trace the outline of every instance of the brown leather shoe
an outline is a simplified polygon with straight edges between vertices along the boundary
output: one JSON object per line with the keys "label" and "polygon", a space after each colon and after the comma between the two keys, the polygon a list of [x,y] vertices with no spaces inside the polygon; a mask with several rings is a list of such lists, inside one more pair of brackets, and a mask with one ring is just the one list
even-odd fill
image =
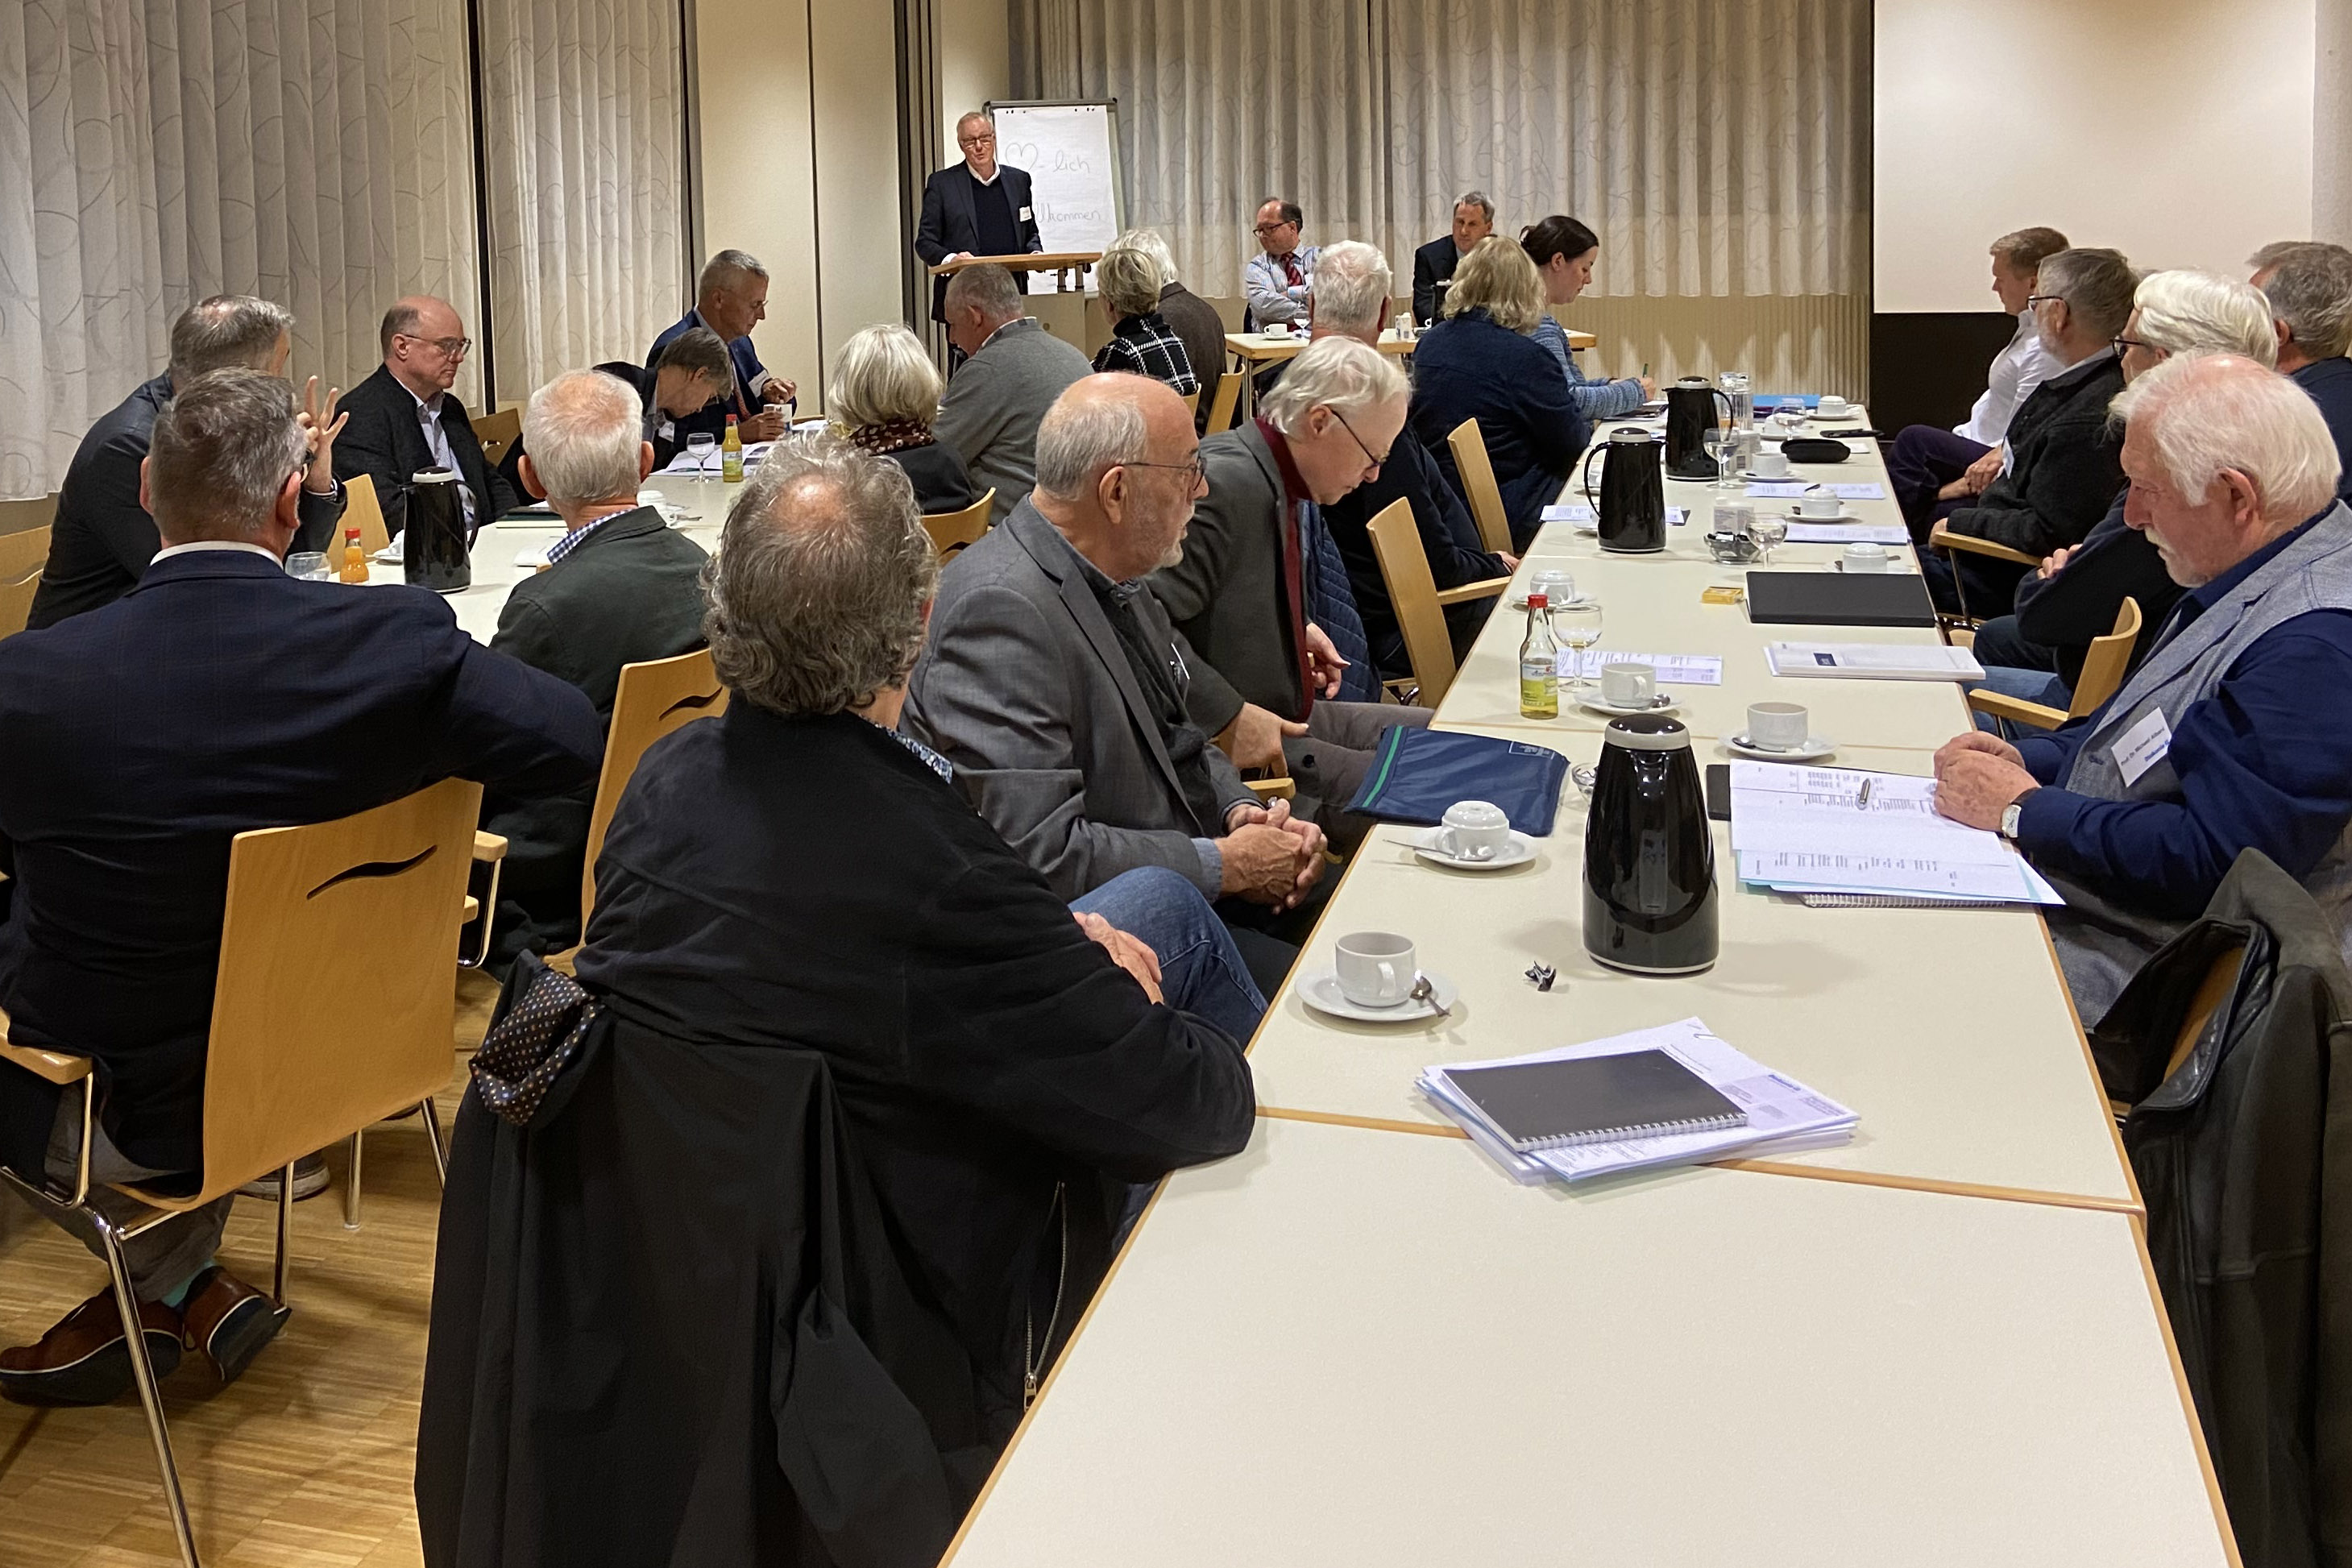
{"label": "brown leather shoe", "polygon": [[193,1283],[181,1310],[189,1346],[203,1352],[224,1384],[235,1381],[264,1346],[276,1337],[289,1313],[216,1265],[202,1272]]}
{"label": "brown leather shoe", "polygon": [[[0,1351],[0,1394],[21,1405],[89,1405],[110,1403],[132,1386],[132,1375],[126,1336],[111,1289],[101,1289],[61,1320],[36,1344]],[[182,1355],[182,1314],[158,1301],[139,1304],[143,1340],[157,1379],[176,1369]]]}

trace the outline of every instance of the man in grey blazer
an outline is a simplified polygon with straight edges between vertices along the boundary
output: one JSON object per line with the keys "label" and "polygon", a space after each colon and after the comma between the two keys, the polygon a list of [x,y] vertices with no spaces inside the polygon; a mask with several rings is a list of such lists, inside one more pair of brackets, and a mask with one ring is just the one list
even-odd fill
{"label": "man in grey blazer", "polygon": [[1409,388],[1404,374],[1376,350],[1351,338],[1319,339],[1291,363],[1256,420],[1207,439],[1200,448],[1210,492],[1196,510],[1181,559],[1147,580],[1177,629],[1198,654],[1188,700],[1192,719],[1210,734],[1234,726],[1234,760],[1245,767],[1285,765],[1296,783],[1299,810],[1319,821],[1342,854],[1360,843],[1371,820],[1348,811],[1387,729],[1428,724],[1430,710],[1383,703],[1343,559],[1319,512],[1374,477],[1403,428]]}
{"label": "man in grey blazer", "polygon": [[1059,395],[1091,372],[1083,352],[1046,331],[1042,323],[1024,312],[1023,298],[1008,271],[992,264],[964,268],[950,283],[944,304],[951,342],[969,358],[950,379],[933,435],[959,453],[977,487],[995,489],[991,524],[1003,522],[1036,481],[1034,450],[1040,421]]}
{"label": "man in grey blazer", "polygon": [[1186,715],[1189,652],[1139,578],[1177,559],[1201,485],[1197,437],[1182,403],[1163,384],[1133,375],[1091,375],[1055,401],[1038,433],[1038,486],[1005,522],[958,556],[943,573],[925,651],[911,678],[901,728],[947,756],[977,808],[1066,901],[1136,867],[1164,866],[1187,877],[1212,900],[1266,993],[1286,974],[1321,893],[1323,833],[1277,802],[1261,805],[1229,761]]}

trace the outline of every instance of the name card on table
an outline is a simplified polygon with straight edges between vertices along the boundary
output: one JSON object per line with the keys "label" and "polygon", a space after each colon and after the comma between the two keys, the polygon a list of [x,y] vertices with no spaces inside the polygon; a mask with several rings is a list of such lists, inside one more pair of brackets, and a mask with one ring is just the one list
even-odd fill
{"label": "name card on table", "polygon": [[[1589,528],[1597,526],[1597,521],[1592,505],[1582,502],[1549,504],[1542,510],[1540,521],[1547,523],[1560,522]],[[1670,506],[1665,509],[1666,521],[1670,525],[1680,526],[1685,522],[1685,509],[1675,506]]]}
{"label": "name card on table", "polygon": [[1569,649],[1559,653],[1559,672],[1562,679],[1598,680],[1604,667],[1611,663],[1637,662],[1653,665],[1660,684],[1704,685],[1717,686],[1722,683],[1723,659],[1717,656],[1673,655],[1619,651],[1592,647],[1582,650],[1580,659],[1578,650]]}

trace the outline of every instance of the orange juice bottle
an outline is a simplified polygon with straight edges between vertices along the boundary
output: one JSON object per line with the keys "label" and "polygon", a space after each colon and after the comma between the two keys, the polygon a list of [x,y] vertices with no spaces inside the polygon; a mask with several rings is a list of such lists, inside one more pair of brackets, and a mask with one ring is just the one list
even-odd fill
{"label": "orange juice bottle", "polygon": [[339,578],[344,583],[363,584],[369,581],[369,567],[361,541],[361,530],[355,526],[344,530],[344,544]]}
{"label": "orange juice bottle", "polygon": [[730,483],[741,482],[745,476],[743,447],[736,416],[730,415],[727,418],[726,430],[721,445],[722,481]]}

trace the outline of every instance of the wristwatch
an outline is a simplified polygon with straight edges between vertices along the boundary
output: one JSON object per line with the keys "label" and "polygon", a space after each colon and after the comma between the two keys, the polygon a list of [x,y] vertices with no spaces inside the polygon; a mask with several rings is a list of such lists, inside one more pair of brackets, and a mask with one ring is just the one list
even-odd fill
{"label": "wristwatch", "polygon": [[2012,842],[2018,839],[2023,803],[2035,790],[2030,789],[2019,796],[2003,809],[1999,824],[1998,831],[2002,837]]}

